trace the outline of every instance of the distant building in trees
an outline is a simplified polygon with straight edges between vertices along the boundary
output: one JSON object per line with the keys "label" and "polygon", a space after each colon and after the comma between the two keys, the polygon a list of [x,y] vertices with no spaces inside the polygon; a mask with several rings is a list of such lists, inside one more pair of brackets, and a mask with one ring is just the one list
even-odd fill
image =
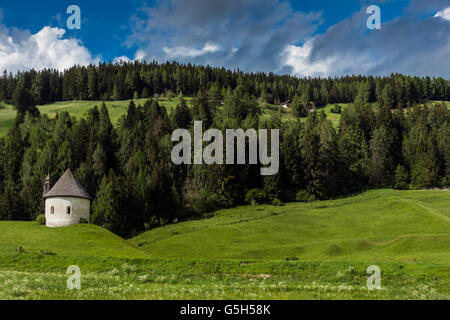
{"label": "distant building in trees", "polygon": [[284,102],[279,105],[284,109],[288,109],[291,108],[291,103],[292,103],[289,99],[289,101]]}
{"label": "distant building in trees", "polygon": [[91,197],[79,183],[75,178],[70,169],[67,170],[54,186],[50,190],[51,184],[50,178],[48,175],[44,182],[43,191],[43,195],[45,202],[45,207],[46,227],[60,227],[67,226],[79,223],[82,218],[89,221],[90,215],[90,205]]}

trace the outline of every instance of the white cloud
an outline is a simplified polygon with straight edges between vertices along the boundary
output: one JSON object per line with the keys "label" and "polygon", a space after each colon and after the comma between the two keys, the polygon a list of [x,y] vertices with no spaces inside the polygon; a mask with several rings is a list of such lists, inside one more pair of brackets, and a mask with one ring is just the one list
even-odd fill
{"label": "white cloud", "polygon": [[170,58],[178,58],[182,57],[182,58],[186,57],[193,58],[201,56],[210,53],[215,53],[224,49],[219,45],[211,42],[207,42],[201,50],[196,49],[191,47],[181,46],[171,47],[173,48],[164,47],[163,50],[168,56]]}
{"label": "white cloud", "polygon": [[113,63],[117,63],[124,62],[129,63],[135,61],[141,61],[145,59],[147,57],[144,51],[142,50],[138,50],[135,54],[133,59],[128,58],[127,56],[123,56],[117,57],[113,60]]}
{"label": "white cloud", "polygon": [[99,62],[99,58],[93,58],[88,49],[77,39],[62,39],[65,33],[65,29],[56,28],[52,28],[48,26],[43,27],[40,31],[35,34],[14,28],[8,29],[7,27],[0,25],[0,70],[7,70],[13,72],[31,69],[32,68],[39,70],[45,68],[54,68],[59,70],[63,70],[77,64],[82,65]]}
{"label": "white cloud", "polygon": [[[316,35],[300,46],[288,45],[281,52],[281,68],[298,76],[319,76],[324,77],[356,74],[387,75],[394,72],[413,75],[422,75],[449,77],[450,45],[450,24],[447,19],[443,20],[431,17],[425,19],[409,17],[402,17],[383,23],[381,30],[368,31],[364,26],[366,18],[365,11],[361,11],[331,27],[323,34]],[[448,9],[441,11],[439,17],[444,16]]]}
{"label": "white cloud", "polygon": [[302,76],[321,76],[328,75],[330,72],[333,64],[334,58],[330,57],[323,60],[314,62],[310,60],[310,57],[313,46],[314,38],[306,42],[303,46],[287,45],[282,54],[282,67],[291,67],[294,74]]}
{"label": "white cloud", "polygon": [[315,37],[305,42],[303,46],[288,45],[281,54],[282,67],[289,67],[294,75],[305,77],[327,77],[332,75],[334,76],[351,73],[349,70],[354,70],[353,73],[359,73],[363,74],[368,72],[377,65],[381,61],[374,61],[370,55],[363,51],[356,53],[351,51],[347,52],[339,52],[327,55],[320,58],[314,58],[312,54],[315,46]]}
{"label": "white cloud", "polygon": [[119,56],[121,57],[116,57],[113,61],[113,63],[117,63],[124,62],[128,63],[131,62],[131,59],[127,58],[129,57],[123,56]]}
{"label": "white cloud", "polygon": [[161,62],[169,60],[175,60],[181,63],[206,64],[217,67],[226,67],[232,69],[239,69],[251,72],[263,71],[270,72],[276,71],[279,67],[278,57],[286,45],[298,43],[308,36],[314,33],[319,25],[323,23],[322,12],[311,12],[307,13],[295,10],[289,1],[283,0],[230,0],[222,1],[200,0],[167,0],[163,1],[155,1],[153,5],[140,8],[132,17],[130,23],[131,32],[126,42],[129,48],[136,46],[142,53],[142,57],[149,61],[154,60]]}
{"label": "white cloud", "polygon": [[136,60],[140,61],[145,59],[146,58],[146,54],[145,53],[143,50],[138,50],[135,55],[135,60]]}
{"label": "white cloud", "polygon": [[447,8],[440,11],[436,13],[434,17],[439,17],[446,20],[450,20],[450,7],[447,7]]}

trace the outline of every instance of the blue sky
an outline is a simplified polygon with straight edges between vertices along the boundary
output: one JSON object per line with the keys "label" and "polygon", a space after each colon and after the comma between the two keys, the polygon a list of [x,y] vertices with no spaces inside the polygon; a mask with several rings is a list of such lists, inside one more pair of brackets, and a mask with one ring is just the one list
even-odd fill
{"label": "blue sky", "polygon": [[[391,0],[377,1],[355,0],[325,0],[303,1],[271,0],[238,0],[216,1],[212,0],[118,1],[87,1],[83,0],[69,1],[54,0],[40,1],[17,1],[0,2],[0,68],[14,71],[35,68],[54,67],[62,70],[73,64],[85,64],[112,60],[172,60],[240,69],[246,71],[259,71],[294,74],[300,76],[339,76],[347,74],[363,74],[384,75],[394,72],[410,74],[450,77],[450,0]],[[373,3],[381,7],[382,30],[367,30],[366,21],[369,16],[364,10]],[[81,8],[81,30],[66,30],[66,8],[73,3]]]}

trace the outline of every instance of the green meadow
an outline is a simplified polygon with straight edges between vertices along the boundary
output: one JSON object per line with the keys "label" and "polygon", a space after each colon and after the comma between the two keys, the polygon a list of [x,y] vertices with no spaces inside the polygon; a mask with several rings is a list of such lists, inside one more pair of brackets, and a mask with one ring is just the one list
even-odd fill
{"label": "green meadow", "polygon": [[193,259],[266,259],[285,260],[293,257],[305,261],[350,259],[361,262],[390,262],[413,261],[419,258],[438,263],[445,262],[450,265],[450,255],[442,256],[442,248],[450,248],[450,194],[446,192],[376,190],[341,200],[320,201],[309,203],[290,203],[280,207],[269,206],[242,207],[218,211],[208,219],[171,225],[142,234],[130,241],[155,257],[162,258],[183,257]]}
{"label": "green meadow", "polygon": [[[411,191],[373,190],[357,195],[334,200],[305,203],[288,203],[283,206],[259,205],[220,210],[190,221],[181,222],[150,230],[131,239],[123,239],[100,227],[84,224],[51,230],[34,222],[0,222],[0,299],[450,299],[450,191]],[[102,101],[69,101],[38,106],[40,112],[52,118],[59,112],[67,111],[77,119],[84,117],[90,108],[101,105]],[[16,113],[11,105],[0,102],[0,138],[13,126]],[[80,266],[82,273],[82,290],[69,291],[66,286],[66,268],[71,265]],[[116,124],[128,108],[130,100],[106,102],[112,122]],[[381,290],[368,290],[365,284],[369,275],[366,270],[372,264],[381,268]],[[273,105],[263,105],[263,118],[279,112],[284,122],[293,119],[292,112]],[[341,114],[331,113],[332,105],[328,105],[322,109],[337,128]],[[177,98],[162,98],[157,101],[171,112],[177,102]],[[136,105],[143,104],[146,100],[136,100]],[[340,104],[344,110],[348,104]]]}
{"label": "green meadow", "polygon": [[[50,118],[54,118],[58,112],[67,112],[72,116],[79,119],[87,116],[88,110],[96,106],[100,107],[104,101],[64,101],[62,102],[56,102],[44,105],[38,106],[38,108],[42,114],[47,114]],[[7,132],[14,124],[16,113],[13,106],[0,101],[0,137],[4,136]],[[129,104],[131,100],[125,100],[121,101],[106,101],[105,104],[107,106],[110,118],[113,124],[117,125],[118,121],[122,115],[126,114]],[[263,106],[262,107],[262,118],[269,117],[275,113],[280,113],[283,120],[288,120],[293,118],[292,114],[290,110],[282,110],[279,106],[268,104]],[[165,107],[170,114],[176,106],[178,102],[178,97],[173,98],[158,98],[157,100],[160,105]],[[136,105],[143,105],[147,99],[134,100]],[[184,97],[189,107],[192,102],[192,97]]]}
{"label": "green meadow", "polygon": [[[58,112],[68,112],[72,116],[78,119],[86,117],[88,110],[96,106],[100,107],[103,101],[65,101],[63,102],[56,102],[40,106],[38,108],[42,114],[47,114],[50,118],[54,118]],[[16,113],[13,106],[0,101],[0,137],[5,136],[7,132],[14,124]],[[120,117],[126,113],[129,104],[131,100],[124,100],[122,101],[109,101],[105,102],[108,109],[109,115],[113,124],[116,125]],[[291,109],[283,109],[277,105],[269,104],[261,104],[262,110],[261,119],[269,118],[276,113],[280,115],[283,121],[288,121],[294,118]],[[158,98],[158,103],[166,108],[169,113],[176,107],[178,98]],[[322,110],[326,113],[328,118],[332,121],[334,126],[337,127],[339,123],[340,115],[331,112],[333,105],[327,105],[326,107],[318,109],[318,112]],[[138,105],[143,105],[147,99],[133,100]],[[185,97],[189,107],[192,101],[192,97]],[[349,104],[339,104],[344,108]]]}
{"label": "green meadow", "polygon": [[332,122],[334,127],[337,128],[339,125],[341,114],[331,112],[332,108],[333,110],[334,105],[338,105],[340,106],[342,111],[343,111],[347,108],[349,104],[347,103],[338,103],[336,104],[328,104],[327,106],[318,109],[319,112],[323,110],[327,116],[327,120],[328,119]]}
{"label": "green meadow", "polygon": [[[57,102],[40,106],[38,107],[41,113],[46,114],[52,119],[57,113],[66,111],[76,118],[79,119],[85,117],[89,109],[91,109],[95,106],[100,107],[103,103],[103,101],[70,101],[66,102]],[[106,101],[105,104],[107,106],[110,117],[113,124],[116,125],[120,117],[126,113],[131,100],[125,100],[121,101]],[[176,107],[177,102],[177,98],[159,98],[158,103],[166,108],[169,112]],[[134,100],[136,106],[144,104],[147,99],[140,99],[138,100]],[[184,99],[190,104],[191,98],[188,97]]]}
{"label": "green meadow", "polygon": [[[65,101],[52,103],[40,106],[38,108],[42,114],[47,114],[50,118],[54,118],[58,112],[67,112],[79,120],[87,115],[88,110],[96,106],[100,107],[104,101]],[[16,113],[13,106],[0,101],[0,137],[5,136],[7,132],[14,124]],[[129,104],[131,100],[125,100],[121,101],[105,101],[112,123],[116,125],[120,117],[126,113]],[[276,113],[280,115],[283,121],[288,121],[294,119],[291,109],[283,109],[277,105],[269,104],[261,104],[262,110],[261,119],[269,117]],[[328,119],[332,121],[334,128],[338,127],[341,115],[330,111],[335,104],[330,104],[322,108],[317,109],[318,112],[324,111]],[[169,113],[176,107],[178,98],[158,98],[158,103],[167,108]],[[136,105],[143,105],[146,99],[135,100]],[[189,107],[192,102],[192,97],[185,97]],[[344,110],[349,105],[346,103],[338,103]],[[445,102],[449,108],[450,110],[450,102]],[[440,101],[432,101],[432,103],[437,103]],[[306,118],[302,118],[303,122]]]}
{"label": "green meadow", "polygon": [[[50,118],[54,118],[58,112],[68,112],[72,116],[78,119],[85,117],[89,109],[91,109],[95,106],[100,107],[104,101],[65,101],[63,102],[57,102],[39,106],[38,108],[42,114],[47,114]],[[16,112],[13,106],[0,101],[0,137],[4,136],[13,125],[16,117]],[[120,117],[126,113],[131,100],[125,100],[121,101],[106,101],[105,103],[108,109],[109,115],[113,124],[116,125]],[[168,112],[175,108],[177,103],[177,98],[159,98],[158,103],[167,108]],[[133,100],[136,105],[142,105],[145,103],[146,99]],[[192,99],[186,96],[186,100],[189,106]]]}
{"label": "green meadow", "polygon": [[4,136],[7,132],[14,124],[15,119],[16,115],[16,111],[13,108],[13,106],[7,104],[2,101],[0,101],[0,137]]}
{"label": "green meadow", "polygon": [[[355,196],[332,200],[306,203],[289,203],[282,206],[259,205],[220,210],[194,220],[181,222],[150,230],[131,239],[125,240],[97,226],[85,224],[51,230],[34,222],[0,222],[0,299],[450,299],[450,191],[412,191],[372,190]],[[70,291],[66,287],[66,268],[71,265],[80,266],[82,274],[81,290]],[[368,290],[365,283],[370,275],[365,271],[369,265],[378,265],[381,271],[381,290]]]}

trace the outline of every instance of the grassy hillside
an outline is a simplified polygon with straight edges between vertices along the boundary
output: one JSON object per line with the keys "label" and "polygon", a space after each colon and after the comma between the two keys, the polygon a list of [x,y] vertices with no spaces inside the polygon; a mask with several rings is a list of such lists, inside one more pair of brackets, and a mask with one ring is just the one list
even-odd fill
{"label": "grassy hillside", "polygon": [[60,257],[102,257],[125,258],[143,258],[148,256],[131,243],[126,241],[107,230],[94,225],[82,224],[61,228],[49,228],[39,225],[35,222],[22,222],[2,221],[0,225],[0,264],[4,263],[7,256],[22,252],[32,254],[54,255]]}
{"label": "grassy hillside", "polygon": [[12,106],[7,104],[2,101],[0,101],[0,137],[4,136],[10,128],[14,125],[14,121],[16,116],[16,112],[13,108]]}
{"label": "grassy hillside", "polygon": [[[321,112],[323,110],[326,114],[328,119],[332,121],[334,127],[337,128],[339,125],[341,114],[333,113],[332,114],[331,110],[334,106],[334,104],[328,104],[327,106],[318,109],[318,112]],[[342,110],[342,111],[346,109],[349,104],[347,103],[337,103],[337,105],[341,106]]]}
{"label": "grassy hillside", "polygon": [[[303,204],[294,203],[281,207],[267,205],[220,210],[206,219],[185,222],[156,229],[126,241],[97,226],[79,225],[51,230],[34,222],[0,222],[0,299],[427,299],[449,299],[450,285],[450,195],[448,191],[405,191],[377,190],[344,199]],[[82,290],[69,291],[66,287],[66,268],[71,265],[78,265],[82,272]],[[377,264],[382,271],[382,290],[367,290],[367,266]]]}
{"label": "grassy hillside", "polygon": [[444,103],[446,104],[448,109],[450,110],[450,101],[431,101],[431,103]]}
{"label": "grassy hillside", "polygon": [[324,201],[311,203],[292,203],[282,207],[275,207],[266,205],[231,209],[216,212],[214,218],[171,225],[142,234],[131,241],[156,257],[166,258],[251,259],[285,259],[292,258],[302,260],[343,260],[375,262],[428,261],[450,264],[450,193],[446,191],[405,191],[377,190],[341,200]]}
{"label": "grassy hillside", "polygon": [[[88,110],[96,106],[100,107],[104,101],[63,101],[61,102],[56,102],[40,106],[38,108],[42,114],[47,114],[50,118],[54,118],[58,112],[67,112],[78,119],[85,117],[87,114]],[[4,136],[11,127],[13,126],[16,115],[16,113],[13,106],[0,101],[0,137]],[[129,104],[131,100],[124,100],[122,101],[109,101],[105,102],[109,112],[109,115],[113,124],[116,125],[120,117],[126,113]],[[262,117],[266,117],[270,116],[274,113],[280,112],[283,120],[293,119],[290,110],[281,110],[280,106],[270,105],[263,107],[263,113]],[[166,108],[169,113],[175,108],[178,102],[178,97],[173,98],[158,98],[158,103]],[[143,105],[147,99],[134,100],[136,105]],[[189,107],[192,102],[192,97],[184,97]]]}
{"label": "grassy hillside", "polygon": [[[100,107],[103,101],[65,101],[63,102],[57,102],[37,107],[42,114],[46,114],[51,118],[55,117],[56,113],[66,111],[78,119],[86,116],[88,110],[96,106]],[[0,101],[0,137],[4,136],[14,123],[16,113],[13,106]],[[127,108],[131,100],[126,100],[122,101],[110,101],[104,102],[107,106],[112,123],[116,125],[119,118],[126,113]],[[268,104],[263,107],[262,119],[270,116],[275,113],[279,113],[283,121],[287,121],[293,119],[292,109],[281,109],[279,106]],[[334,104],[330,104],[322,108],[318,108],[318,112],[324,111],[332,122],[335,128],[339,126],[340,114],[331,113]],[[158,101],[162,106],[166,107],[169,112],[177,105],[177,98],[159,98]],[[135,101],[136,105],[145,103],[146,98]],[[338,103],[343,110],[349,105],[345,103]],[[185,98],[189,106],[193,98],[187,97],[186,96]],[[449,108],[450,110],[450,102],[445,102]],[[435,103],[440,101],[432,101]],[[302,118],[304,121],[306,118]]]}
{"label": "grassy hillside", "polygon": [[[50,118],[54,118],[56,113],[66,111],[78,119],[86,116],[88,110],[96,106],[100,107],[103,101],[65,101],[47,104],[42,106],[37,106],[42,114],[47,114]],[[9,128],[13,126],[16,113],[13,106],[0,101],[0,137],[4,136],[7,132]],[[109,101],[105,102],[112,122],[115,126],[121,116],[126,113],[130,100],[122,101]],[[261,118],[269,117],[275,113],[279,113],[283,121],[287,121],[293,119],[292,110],[288,109],[283,109],[278,106],[270,104],[262,106],[263,112]],[[335,114],[330,111],[333,105],[328,105],[318,111],[324,110],[335,127],[339,125],[340,114]],[[162,106],[166,107],[169,112],[177,105],[177,98],[159,98],[158,101]],[[137,105],[146,103],[144,99],[134,101]],[[193,98],[187,97],[186,96],[185,98],[189,106]],[[348,105],[346,104],[339,104],[344,108]]]}
{"label": "grassy hillside", "polygon": [[[41,106],[38,106],[40,112],[48,115],[52,118],[59,112],[66,111],[78,119],[86,116],[88,110],[96,106],[100,107],[103,102],[101,101],[71,101],[67,102],[57,102]],[[123,101],[109,101],[105,102],[108,109],[111,120],[114,125],[116,124],[120,117],[126,113],[129,104],[131,100],[125,100]],[[177,104],[177,98],[159,98],[158,103],[162,106],[165,106],[169,113]],[[134,101],[136,105],[143,105],[147,99],[140,99]],[[190,102],[192,98],[186,97],[186,99],[189,105]]]}
{"label": "grassy hillside", "polygon": [[[57,102],[40,106],[38,108],[42,114],[47,114],[50,118],[54,118],[58,112],[66,111],[76,118],[79,119],[87,115],[87,111],[95,106],[101,107],[102,101],[65,101],[63,102]],[[13,126],[16,115],[14,108],[10,105],[0,101],[0,137],[4,136],[7,132],[9,128]],[[121,116],[126,113],[130,100],[126,100],[122,101],[109,101],[105,102],[112,122],[115,126]],[[177,105],[177,98],[161,98],[157,100],[162,106],[166,107],[169,112]],[[141,99],[139,100],[135,100],[136,105],[143,105],[147,99]],[[185,98],[189,105],[192,99],[188,97]]]}

